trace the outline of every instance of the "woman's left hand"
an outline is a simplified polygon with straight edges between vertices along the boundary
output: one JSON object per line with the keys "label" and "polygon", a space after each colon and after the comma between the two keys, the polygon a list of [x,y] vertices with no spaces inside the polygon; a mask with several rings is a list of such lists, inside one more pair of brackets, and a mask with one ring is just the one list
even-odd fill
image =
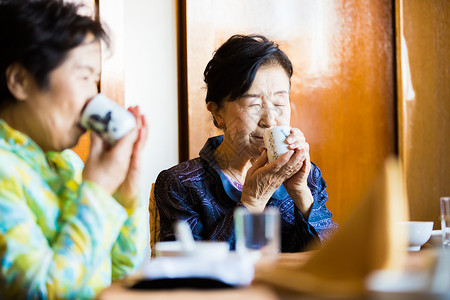
{"label": "woman's left hand", "polygon": [[307,179],[311,169],[311,165],[309,153],[309,144],[307,143],[303,133],[298,128],[292,128],[290,135],[286,138],[286,142],[289,144],[288,148],[297,152],[293,155],[298,155],[301,157],[302,165],[300,169],[284,182],[284,186],[298,208],[307,219],[308,216],[313,203],[313,198],[310,190],[307,184]]}
{"label": "woman's left hand", "polygon": [[[137,197],[139,192],[139,184],[141,160],[142,149],[146,142],[148,133],[148,127],[146,121],[145,116],[140,113],[139,107],[130,107],[128,110],[135,116],[139,132],[133,148],[129,166],[127,174],[125,179],[116,191],[115,195],[119,197],[124,201],[133,199]],[[133,208],[132,206],[136,205],[138,203],[132,203],[135,205],[128,205],[124,203],[126,207]]]}

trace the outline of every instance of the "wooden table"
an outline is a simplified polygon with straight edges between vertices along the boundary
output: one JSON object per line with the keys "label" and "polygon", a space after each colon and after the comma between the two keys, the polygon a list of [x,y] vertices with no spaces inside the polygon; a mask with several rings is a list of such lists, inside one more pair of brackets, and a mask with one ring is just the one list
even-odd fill
{"label": "wooden table", "polygon": [[[126,288],[124,282],[116,282],[110,287],[104,290],[97,298],[101,300],[117,300],[121,299],[131,300],[148,299],[157,300],[161,299],[200,300],[242,300],[264,300],[297,299],[321,299],[316,297],[305,295],[296,295],[281,293],[268,286],[257,284],[253,284],[247,287],[227,289],[201,290],[186,289],[164,290],[134,290]],[[412,270],[417,270],[427,268],[433,263],[434,253],[432,249],[427,249],[417,252],[410,252],[408,256],[408,264],[407,269]],[[302,253],[286,253],[280,254],[278,264],[285,264],[291,266],[299,266],[305,262],[312,253],[308,252]],[[259,270],[257,265],[255,272],[257,278]],[[366,296],[358,299],[368,299]]]}
{"label": "wooden table", "polygon": [[216,290],[191,290],[187,289],[167,290],[163,290],[159,291],[155,290],[132,290],[124,288],[122,284],[114,283],[113,285],[105,290],[99,295],[98,299],[107,300],[124,300],[138,300],[142,299],[161,300],[173,299],[188,300],[270,300],[275,300],[279,299],[275,293],[275,292],[266,287],[260,286],[252,286],[243,288]]}

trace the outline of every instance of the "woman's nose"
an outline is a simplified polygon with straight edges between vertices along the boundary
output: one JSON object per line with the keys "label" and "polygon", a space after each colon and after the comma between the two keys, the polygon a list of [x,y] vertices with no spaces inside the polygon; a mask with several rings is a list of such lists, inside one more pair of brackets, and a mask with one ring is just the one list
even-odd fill
{"label": "woman's nose", "polygon": [[267,106],[262,109],[262,112],[259,123],[260,126],[266,128],[270,128],[276,126],[276,121],[277,113],[274,107],[267,107]]}

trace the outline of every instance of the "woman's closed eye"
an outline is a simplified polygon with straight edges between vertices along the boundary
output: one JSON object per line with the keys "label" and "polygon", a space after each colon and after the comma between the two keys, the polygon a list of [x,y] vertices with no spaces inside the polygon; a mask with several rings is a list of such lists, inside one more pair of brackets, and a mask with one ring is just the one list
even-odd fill
{"label": "woman's closed eye", "polygon": [[248,109],[253,112],[259,112],[263,107],[263,105],[261,101],[256,101],[254,102],[253,102],[248,105]]}
{"label": "woman's closed eye", "polygon": [[243,100],[243,104],[245,107],[254,108],[262,107],[262,101],[261,96],[257,95],[244,95]]}
{"label": "woman's closed eye", "polygon": [[91,76],[91,75],[86,72],[81,72],[78,74],[78,78],[82,80],[89,80]]}
{"label": "woman's closed eye", "polygon": [[274,106],[284,106],[288,104],[289,102],[289,95],[287,92],[281,91],[283,92],[279,92],[275,93],[272,99],[273,99],[273,102]]}
{"label": "woman's closed eye", "polygon": [[81,65],[77,65],[75,69],[75,73],[74,73],[77,77],[79,79],[83,81],[89,81],[98,84],[98,83],[100,79],[100,73],[95,70],[92,67],[88,66]]}
{"label": "woman's closed eye", "polygon": [[97,79],[94,75],[88,72],[80,72],[78,73],[78,77],[80,80],[87,81],[96,81]]}

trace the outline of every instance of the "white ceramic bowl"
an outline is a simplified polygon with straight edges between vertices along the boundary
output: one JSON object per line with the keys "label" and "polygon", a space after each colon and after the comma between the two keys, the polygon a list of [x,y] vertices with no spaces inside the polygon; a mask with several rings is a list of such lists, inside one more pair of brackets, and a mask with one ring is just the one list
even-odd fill
{"label": "white ceramic bowl", "polygon": [[205,259],[222,259],[226,257],[229,252],[229,244],[226,242],[202,241],[196,241],[194,249],[190,251],[186,251],[182,248],[182,244],[178,241],[167,241],[163,242],[159,242],[155,244],[155,257],[167,257],[182,256],[197,257],[201,257]]}
{"label": "white ceramic bowl", "polygon": [[419,251],[424,244],[429,240],[432,232],[433,226],[433,222],[409,221],[410,222],[405,222],[401,223],[407,227],[409,244],[408,251]]}

